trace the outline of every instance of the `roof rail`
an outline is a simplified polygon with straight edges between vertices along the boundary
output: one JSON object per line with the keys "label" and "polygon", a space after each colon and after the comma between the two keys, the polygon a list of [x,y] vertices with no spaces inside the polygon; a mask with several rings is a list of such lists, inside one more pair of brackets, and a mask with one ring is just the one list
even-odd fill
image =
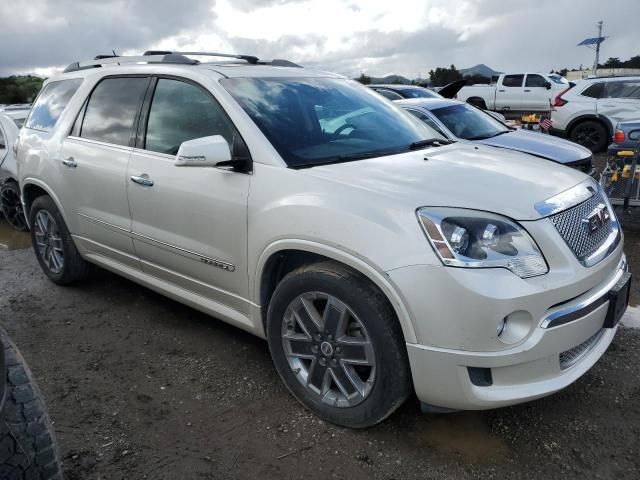
{"label": "roof rail", "polygon": [[85,62],[75,62],[66,67],[63,73],[71,72],[81,70],[101,67],[105,65],[118,65],[126,63],[159,63],[195,65],[199,63],[197,60],[193,60],[181,55],[163,52],[162,54],[153,55],[135,56],[97,55],[93,60]]}
{"label": "roof rail", "polygon": [[195,65],[201,63],[196,60],[188,58],[187,56],[207,56],[238,59],[243,60],[252,65],[266,65],[292,67],[303,67],[287,60],[281,59],[275,59],[269,62],[260,61],[258,57],[249,55],[230,54],[210,52],[182,52],[158,50],[145,51],[142,56],[120,56],[113,54],[104,54],[95,56],[93,60],[85,62],[75,62],[66,67],[62,73],[65,73],[87,69],[96,68],[108,65],[119,65],[127,63],[153,63],[172,64]]}
{"label": "roof rail", "polygon": [[212,52],[189,52],[167,51],[158,51],[152,50],[144,53],[143,56],[152,55],[167,55],[172,54],[185,56],[189,55],[204,56],[208,56],[226,58],[232,58],[246,61],[251,64],[257,64],[259,61],[258,57],[249,55],[231,54]]}

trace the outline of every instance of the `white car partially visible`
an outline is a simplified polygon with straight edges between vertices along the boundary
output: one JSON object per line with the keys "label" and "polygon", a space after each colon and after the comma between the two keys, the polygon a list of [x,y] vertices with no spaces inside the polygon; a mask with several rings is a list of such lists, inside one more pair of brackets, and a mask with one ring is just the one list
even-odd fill
{"label": "white car partially visible", "polygon": [[603,151],[611,140],[615,125],[622,121],[637,120],[640,116],[640,77],[605,77],[583,80],[577,82],[557,95],[554,100],[552,114],[552,133],[565,137],[590,149],[595,152]]}
{"label": "white car partially visible", "polygon": [[14,228],[21,231],[25,231],[29,229],[24,215],[20,197],[20,191],[17,179],[17,168],[15,154],[13,148],[14,143],[17,139],[19,130],[28,115],[29,110],[22,109],[20,110],[9,110],[0,112],[0,210],[9,224]]}

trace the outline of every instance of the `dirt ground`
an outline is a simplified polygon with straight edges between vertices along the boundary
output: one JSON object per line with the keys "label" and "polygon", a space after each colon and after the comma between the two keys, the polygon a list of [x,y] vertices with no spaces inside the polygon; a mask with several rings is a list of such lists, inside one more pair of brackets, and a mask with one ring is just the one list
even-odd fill
{"label": "dirt ground", "polygon": [[[528,404],[492,411],[423,416],[414,397],[381,426],[364,431],[350,431],[322,422],[306,411],[287,393],[272,365],[265,342],[108,272],[98,271],[84,286],[60,288],[47,281],[39,268],[24,236],[10,234],[0,219],[0,239],[16,250],[0,250],[0,319],[23,352],[37,378],[47,402],[64,459],[67,479],[319,479],[562,478],[640,478],[640,330],[621,328],[609,351],[591,371],[562,393]],[[640,234],[628,233],[625,244],[635,276],[631,304],[640,304]]]}

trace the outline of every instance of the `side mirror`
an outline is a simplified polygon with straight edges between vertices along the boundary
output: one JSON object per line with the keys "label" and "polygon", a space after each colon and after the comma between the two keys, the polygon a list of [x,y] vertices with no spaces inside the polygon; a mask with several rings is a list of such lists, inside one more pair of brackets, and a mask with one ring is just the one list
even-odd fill
{"label": "side mirror", "polygon": [[545,81],[545,88],[548,90],[552,89],[551,88],[551,83],[547,81],[546,83]]}
{"label": "side mirror", "polygon": [[176,166],[200,167],[215,167],[232,159],[231,152],[228,142],[220,135],[215,135],[186,141],[181,144],[177,153],[175,163]]}

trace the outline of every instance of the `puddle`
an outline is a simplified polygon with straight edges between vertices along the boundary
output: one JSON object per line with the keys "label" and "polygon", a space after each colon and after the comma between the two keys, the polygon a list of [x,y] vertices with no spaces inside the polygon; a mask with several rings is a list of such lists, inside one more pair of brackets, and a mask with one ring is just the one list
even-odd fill
{"label": "puddle", "polygon": [[640,329],[640,306],[628,306],[627,310],[623,316],[620,320],[621,325],[628,328]]}
{"label": "puddle", "polygon": [[0,221],[0,250],[13,250],[31,248],[31,238],[29,232],[20,232],[11,228],[3,218]]}
{"label": "puddle", "polygon": [[506,459],[509,453],[509,449],[505,443],[490,431],[482,414],[478,412],[462,412],[438,415],[426,415],[421,418],[425,419],[418,422],[416,428],[417,441],[425,448],[431,448],[448,455],[452,454],[459,455],[466,463],[495,463]]}

